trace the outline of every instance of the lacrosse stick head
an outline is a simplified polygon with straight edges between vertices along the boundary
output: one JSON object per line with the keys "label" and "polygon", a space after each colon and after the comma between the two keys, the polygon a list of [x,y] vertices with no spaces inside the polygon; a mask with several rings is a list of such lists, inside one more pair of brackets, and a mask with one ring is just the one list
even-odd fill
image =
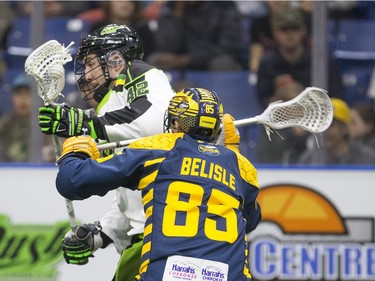
{"label": "lacrosse stick head", "polygon": [[55,40],[50,40],[45,43],[33,51],[27,58],[25,62],[25,69],[26,73],[34,78],[37,83],[38,90],[38,94],[46,104],[56,101],[61,93],[65,85],[65,74],[64,65],[73,59],[69,52],[69,48],[75,43],[72,42],[66,47]]}
{"label": "lacrosse stick head", "polygon": [[271,103],[268,107],[258,118],[259,123],[264,124],[274,129],[281,129],[291,127],[300,127],[312,133],[322,133],[331,125],[333,117],[333,110],[332,103],[326,91],[322,89],[314,87],[309,87],[292,100],[285,102],[279,102]]}

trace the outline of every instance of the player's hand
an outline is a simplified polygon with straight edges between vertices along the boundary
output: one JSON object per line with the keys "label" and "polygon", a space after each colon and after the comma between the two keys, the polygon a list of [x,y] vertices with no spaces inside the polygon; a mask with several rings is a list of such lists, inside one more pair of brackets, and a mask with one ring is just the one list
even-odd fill
{"label": "player's hand", "polygon": [[61,137],[68,137],[82,135],[92,135],[95,139],[96,136],[92,120],[85,111],[81,109],[77,109],[66,105],[47,105],[39,108],[39,114],[38,118],[40,127],[42,132],[46,134],[55,134]]}
{"label": "player's hand", "polygon": [[57,161],[57,163],[62,162],[60,161],[69,155],[70,155],[74,153],[75,155],[73,156],[76,156],[82,159],[90,158],[94,160],[100,157],[100,153],[97,147],[96,142],[90,137],[92,136],[79,136],[77,137],[71,137],[65,140],[63,144],[62,150],[62,154]]}
{"label": "player's hand", "polygon": [[235,126],[233,121],[236,120],[229,114],[224,114],[222,121],[223,122],[224,136],[224,146],[237,150],[235,151],[239,151],[240,137],[240,136],[239,132]]}
{"label": "player's hand", "polygon": [[90,257],[94,257],[93,253],[103,245],[103,241],[100,235],[101,227],[100,222],[96,222],[93,224],[84,224],[78,227],[76,233],[71,232],[71,231],[67,233],[62,241],[62,248],[63,254],[65,261],[69,264],[83,265],[88,263]]}

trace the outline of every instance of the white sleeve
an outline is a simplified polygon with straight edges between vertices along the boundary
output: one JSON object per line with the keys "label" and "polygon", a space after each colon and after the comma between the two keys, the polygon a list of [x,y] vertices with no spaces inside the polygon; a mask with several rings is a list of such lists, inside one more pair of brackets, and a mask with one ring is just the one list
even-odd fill
{"label": "white sleeve", "polygon": [[135,191],[121,187],[116,190],[116,195],[111,208],[100,221],[102,226],[102,231],[111,238],[115,245],[117,250],[119,253],[131,243],[131,236],[145,232],[144,231],[144,225],[146,220],[142,203],[142,196],[140,191]]}
{"label": "white sleeve", "polygon": [[142,202],[142,198],[141,191],[137,190],[134,191],[129,189],[120,187],[116,190],[117,200],[117,204],[119,209],[124,215],[126,217],[130,220],[130,230],[127,234],[130,236],[137,234],[144,233],[144,227],[146,219]]}
{"label": "white sleeve", "polygon": [[101,218],[100,222],[102,226],[102,230],[108,237],[112,239],[116,248],[117,252],[120,253],[131,243],[131,237],[127,234],[131,227],[130,224],[130,219],[128,218],[121,212],[117,203],[117,196],[114,197],[113,203],[109,211]]}

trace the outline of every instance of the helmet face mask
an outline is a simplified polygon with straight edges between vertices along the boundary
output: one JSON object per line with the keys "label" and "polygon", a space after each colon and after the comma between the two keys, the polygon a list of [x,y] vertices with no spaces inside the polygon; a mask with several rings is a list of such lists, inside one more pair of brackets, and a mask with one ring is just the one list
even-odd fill
{"label": "helmet face mask", "polygon": [[75,68],[75,72],[77,83],[81,93],[82,98],[85,100],[89,100],[94,98],[94,92],[109,80],[109,75],[106,64],[102,62],[102,58],[100,58],[94,54],[88,54],[83,61],[76,60]]}
{"label": "helmet face mask", "polygon": [[[108,87],[111,81],[114,77],[111,78],[108,71],[108,65],[114,66],[124,62],[124,66],[136,59],[142,59],[144,51],[141,39],[135,30],[125,25],[111,24],[96,30],[81,41],[77,55],[75,59],[75,75],[77,83],[82,95],[83,99],[90,99],[95,97],[94,92],[99,88],[104,86]],[[102,74],[105,79],[99,87],[93,87],[89,85],[90,81],[95,80],[95,76],[89,80],[86,76],[90,71],[86,69],[91,60],[91,55],[95,55],[103,72]],[[118,57],[114,61],[112,57]]]}
{"label": "helmet face mask", "polygon": [[223,113],[223,107],[216,93],[212,91],[200,88],[186,88],[177,93],[171,100],[166,114],[166,118],[164,126],[166,132],[176,128],[175,122],[177,121],[178,125],[178,130],[187,134],[196,139],[212,142],[216,139],[220,130],[220,126]]}

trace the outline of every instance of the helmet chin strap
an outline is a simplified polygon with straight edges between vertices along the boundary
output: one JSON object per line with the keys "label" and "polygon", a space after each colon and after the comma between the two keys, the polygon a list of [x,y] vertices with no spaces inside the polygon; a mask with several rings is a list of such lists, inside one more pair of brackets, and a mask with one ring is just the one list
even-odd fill
{"label": "helmet chin strap", "polygon": [[111,83],[114,79],[110,78],[108,80],[97,89],[95,91],[93,95],[94,100],[98,103],[100,103],[104,97],[108,92],[109,91],[109,87]]}
{"label": "helmet chin strap", "polygon": [[[106,82],[96,89],[93,95],[94,100],[99,103],[101,102],[104,97],[108,92],[109,91],[109,87],[112,81],[116,80],[117,79],[110,78],[108,71],[103,67],[103,71],[105,74],[106,78]],[[125,67],[124,68],[120,73],[126,73],[126,72],[129,66],[130,68],[131,62],[132,61],[127,61],[129,62],[125,63]]]}

